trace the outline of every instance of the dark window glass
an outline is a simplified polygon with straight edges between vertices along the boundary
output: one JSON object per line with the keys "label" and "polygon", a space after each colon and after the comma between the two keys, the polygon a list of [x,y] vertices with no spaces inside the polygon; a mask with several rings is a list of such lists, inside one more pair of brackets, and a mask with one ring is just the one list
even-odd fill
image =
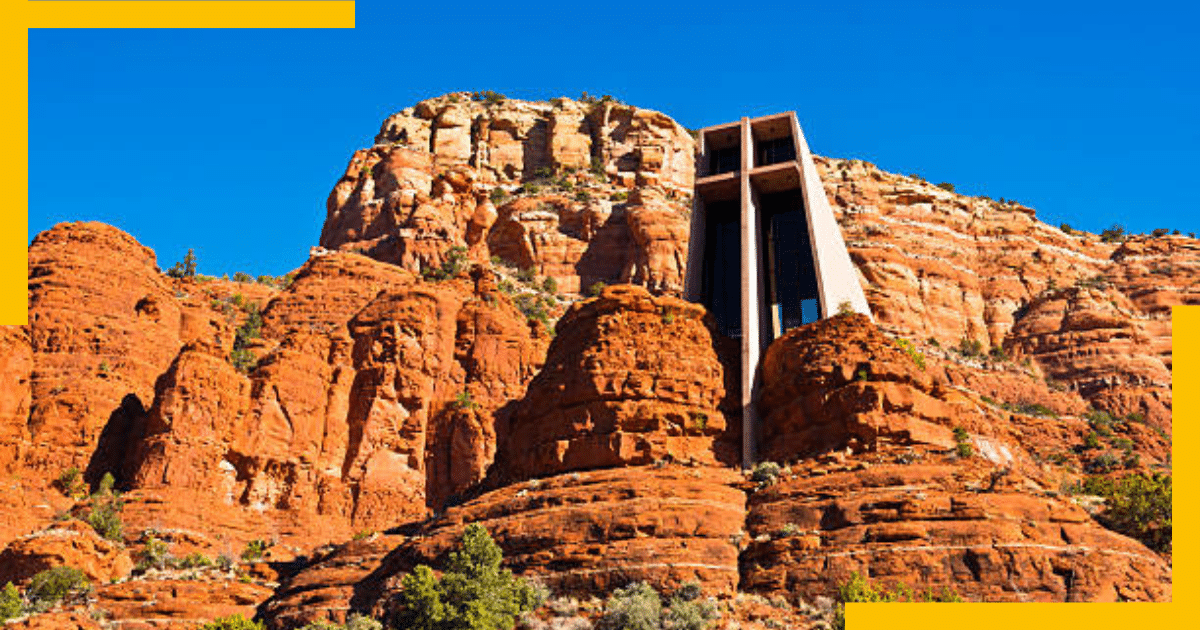
{"label": "dark window glass", "polygon": [[791,136],[772,140],[762,141],[758,143],[758,159],[757,166],[763,166],[793,160],[795,159],[795,147]]}
{"label": "dark window glass", "polygon": [[764,227],[763,234],[766,246],[764,265],[767,275],[767,294],[766,323],[774,338],[792,328],[815,321],[820,317],[819,293],[802,194],[798,190],[761,196],[760,203]]}
{"label": "dark window glass", "polygon": [[727,148],[710,150],[710,169],[709,174],[712,175],[735,171],[739,170],[740,152],[740,148],[736,146]]}
{"label": "dark window glass", "polygon": [[706,242],[704,266],[704,289],[705,303],[714,316],[719,332],[730,337],[741,337],[740,307],[741,291],[740,223],[739,218],[740,204],[736,201],[706,204]]}

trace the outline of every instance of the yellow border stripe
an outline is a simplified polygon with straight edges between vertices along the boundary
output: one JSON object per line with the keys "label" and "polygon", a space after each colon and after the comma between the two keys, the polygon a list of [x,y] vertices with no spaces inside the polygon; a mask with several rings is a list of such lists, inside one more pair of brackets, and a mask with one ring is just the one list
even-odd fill
{"label": "yellow border stripe", "polygon": [[[27,320],[28,166],[28,121],[27,78],[28,32],[21,23],[11,21],[0,29],[0,85],[7,86],[0,101],[5,121],[0,132],[0,190],[8,191],[0,207],[0,307],[0,324],[25,324]],[[7,383],[0,383],[0,387],[7,387]]]}
{"label": "yellow border stripe", "polygon": [[354,3],[350,1],[250,1],[214,0],[210,1],[32,1],[24,3],[25,17],[23,24],[29,28],[354,28]]}
{"label": "yellow border stripe", "polygon": [[8,192],[0,212],[0,325],[22,325],[27,323],[28,157],[28,28],[353,28],[355,24],[355,6],[353,1],[40,1],[4,0],[0,32],[0,79],[7,88],[1,101],[6,123],[0,133],[0,150],[4,157],[0,188]]}

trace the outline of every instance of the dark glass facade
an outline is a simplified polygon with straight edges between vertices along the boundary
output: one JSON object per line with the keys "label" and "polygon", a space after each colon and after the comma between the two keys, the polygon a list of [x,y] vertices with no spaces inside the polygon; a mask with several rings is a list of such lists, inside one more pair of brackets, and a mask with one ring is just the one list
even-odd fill
{"label": "dark glass facade", "polygon": [[706,205],[705,250],[703,276],[703,288],[704,302],[714,316],[719,333],[732,337],[741,337],[741,300],[740,205],[738,201],[712,202]]}
{"label": "dark glass facade", "polygon": [[740,169],[740,147],[735,146],[730,148],[720,149],[714,149],[709,151],[709,174],[712,175],[736,171]]}
{"label": "dark glass facade", "polygon": [[757,144],[756,166],[762,166],[779,163],[787,161],[791,161],[795,159],[795,148],[793,140],[791,136],[772,140],[760,141]]}
{"label": "dark glass facade", "polygon": [[816,321],[820,316],[819,292],[812,248],[810,241],[802,192],[798,189],[774,194],[761,195],[760,202],[763,242],[763,268],[766,273],[766,287],[764,322],[772,339],[792,328]]}

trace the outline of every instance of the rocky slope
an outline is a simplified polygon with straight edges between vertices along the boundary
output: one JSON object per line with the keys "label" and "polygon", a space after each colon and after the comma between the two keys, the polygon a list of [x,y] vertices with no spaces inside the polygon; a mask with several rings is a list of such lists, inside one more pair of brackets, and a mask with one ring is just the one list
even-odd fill
{"label": "rocky slope", "polygon": [[[1132,470],[1170,470],[1171,305],[1197,302],[1198,241],[1180,236],[1133,237],[1118,244],[1044,225],[1022,204],[967,197],[854,160],[817,159],[877,322],[842,316],[793,331],[767,349],[763,364],[760,457],[785,465],[780,474],[754,480],[738,469],[741,435],[736,354],[701,307],[679,300],[686,255],[694,144],[688,131],[663,114],[612,102],[475,100],[463,92],[426,101],[387,118],[372,146],[356,152],[331,194],[319,245],[288,284],[261,284],[163,275],[152,252],[115,228],[95,223],[62,224],[36,237],[30,248],[30,325],[0,329],[0,466],[9,492],[1,493],[0,578],[24,586],[38,569],[65,564],[82,568],[96,585],[89,602],[22,621],[28,627],[94,627],[104,617],[123,628],[191,627],[219,614],[257,614],[275,629],[355,612],[394,613],[400,578],[418,564],[443,562],[467,523],[485,523],[515,571],[585,601],[637,579],[667,591],[697,580],[744,629],[777,617],[799,627],[852,571],[919,586],[954,585],[967,598],[1004,601],[1169,600],[1171,559],[1098,524],[1093,503],[1061,492],[1106,455]],[[109,472],[122,492],[123,532],[104,540],[83,523],[104,499],[86,496]],[[1095,407],[1115,417],[1094,445]],[[147,567],[159,544],[183,561]],[[60,484],[60,473],[79,469],[84,488]],[[962,456],[956,429],[967,433],[972,455]]]}

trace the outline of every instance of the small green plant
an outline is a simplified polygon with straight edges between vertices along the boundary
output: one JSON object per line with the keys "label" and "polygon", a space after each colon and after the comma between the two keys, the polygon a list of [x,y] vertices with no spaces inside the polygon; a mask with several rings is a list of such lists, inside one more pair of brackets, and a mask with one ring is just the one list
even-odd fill
{"label": "small green plant", "polygon": [[172,560],[167,543],[159,539],[151,534],[146,540],[140,553],[138,561],[135,567],[135,572],[143,573],[151,569],[162,570],[170,566]]}
{"label": "small green plant", "polygon": [[487,106],[496,105],[502,103],[506,100],[506,95],[489,90],[485,91],[476,91],[471,94],[471,100],[478,102],[482,102]]}
{"label": "small green plant", "polygon": [[904,602],[963,602],[962,597],[949,587],[944,587],[939,593],[929,589],[919,593],[914,591],[903,583],[898,583],[891,589],[871,584],[868,580],[855,571],[849,580],[838,587],[838,603],[835,609],[832,626],[833,630],[845,630],[845,604],[858,602],[877,603]]}
{"label": "small green plant", "polygon": [[375,532],[372,530],[362,530],[357,532],[356,532],[352,538],[354,541],[358,541],[366,539],[372,536]]}
{"label": "small green plant", "polygon": [[253,277],[250,274],[240,271],[234,273],[233,278],[232,278],[234,282],[245,283],[250,283],[254,281]]}
{"label": "small green plant", "polygon": [[193,249],[189,248],[183,260],[174,264],[166,273],[173,278],[186,278],[195,277],[197,270],[196,257]]}
{"label": "small green plant", "polygon": [[596,624],[596,630],[659,630],[662,620],[662,603],[659,595],[654,588],[643,582],[636,582],[614,591],[606,603],[604,612]]}
{"label": "small green plant", "polygon": [[920,370],[924,371],[926,368],[924,355],[919,351],[911,341],[902,338],[896,339],[897,345],[903,350]]}
{"label": "small green plant", "polygon": [[110,493],[109,495],[98,499],[93,497],[92,505],[86,520],[99,536],[109,540],[120,541],[123,535],[123,523],[120,516],[123,506],[123,500],[119,496]]}
{"label": "small green plant", "polygon": [[470,410],[479,408],[479,404],[473,400],[471,393],[467,390],[463,390],[456,395],[454,402],[455,409]]}
{"label": "small green plant", "polygon": [[837,311],[837,316],[846,316],[855,314],[855,311],[850,301],[848,300],[843,300],[838,304]]}
{"label": "small green plant", "polygon": [[867,381],[869,377],[869,372],[865,369],[859,369],[856,374],[856,380],[863,382]]}
{"label": "small green plant", "polygon": [[501,205],[507,198],[509,196],[507,191],[498,186],[493,188],[489,194],[489,200],[495,205]]}
{"label": "small green plant", "polygon": [[518,270],[516,277],[518,281],[528,284],[534,280],[536,276],[536,268],[532,267]]}
{"label": "small green plant", "polygon": [[956,453],[961,458],[970,458],[973,454],[973,447],[968,432],[962,427],[954,427],[953,433],[956,444]]}
{"label": "small green plant", "polygon": [[1085,435],[1083,443],[1083,448],[1089,450],[1098,449],[1101,445],[1099,437],[1097,433],[1093,431]]}
{"label": "small green plant", "polygon": [[466,266],[468,249],[462,246],[453,246],[446,251],[439,267],[426,267],[422,269],[422,275],[426,280],[435,282],[452,279],[461,273]]}
{"label": "small green plant", "polygon": [[315,621],[301,627],[299,630],[383,630],[384,627],[382,623],[372,618],[356,613],[352,613],[347,619],[346,624],[340,624],[327,621]]}
{"label": "small green plant", "polygon": [[575,201],[583,203],[586,203],[592,200],[591,194],[586,190],[577,190],[574,196]]}
{"label": "small green plant", "polygon": [[720,616],[719,610],[713,601],[703,601],[696,599],[686,600],[678,598],[672,598],[666,612],[663,616],[663,628],[670,630],[707,630]]}
{"label": "small green plant", "polygon": [[1100,235],[1101,241],[1106,243],[1115,242],[1123,242],[1127,237],[1124,227],[1118,224],[1115,224],[1109,228],[1102,231]]}
{"label": "small green plant", "polygon": [[552,294],[556,294],[558,291],[558,285],[556,279],[550,276],[544,278],[542,285],[542,290],[547,293]]}
{"label": "small green plant", "polygon": [[262,623],[246,619],[239,613],[234,615],[215,619],[200,627],[200,630],[266,630]]}
{"label": "small green plant", "polygon": [[789,522],[783,525],[779,533],[780,537],[789,537],[798,535],[801,531],[801,529],[797,524]]}
{"label": "small green plant", "polygon": [[1061,223],[1059,227],[1062,232],[1069,235],[1073,234],[1074,232],[1073,228],[1069,224],[1065,223]]}
{"label": "small green plant", "polygon": [[757,464],[752,470],[751,479],[756,482],[767,485],[772,484],[777,480],[782,470],[778,463],[770,461],[765,461]]}
{"label": "small green plant", "polygon": [[1105,497],[1105,509],[1097,519],[1108,528],[1140,540],[1149,547],[1161,552],[1169,552],[1172,545],[1172,478],[1166,475],[1154,474],[1132,474],[1115,481],[1101,477],[1089,477],[1083,484],[1083,492]]}
{"label": "small green plant", "polygon": [[86,494],[87,488],[80,471],[77,467],[70,467],[62,472],[57,479],[55,484],[60,491],[68,497],[77,498]]}
{"label": "small green plant", "polygon": [[206,568],[214,566],[213,560],[198,552],[194,552],[177,561],[176,566],[181,569],[195,569]]}
{"label": "small green plant", "polygon": [[591,174],[601,179],[606,179],[606,174],[605,167],[602,159],[598,156],[593,156],[590,163],[589,170]]}
{"label": "small green plant", "polygon": [[689,411],[689,416],[693,429],[700,431],[703,431],[707,429],[709,419],[707,414],[701,412]]}
{"label": "small green plant", "polygon": [[1088,473],[1099,474],[1110,472],[1121,466],[1120,460],[1112,453],[1105,452],[1097,455],[1090,461],[1087,464],[1086,468]]}
{"label": "small green plant", "polygon": [[[248,347],[252,341],[261,337],[261,329],[263,321],[259,308],[253,303],[238,299],[234,302],[240,305],[247,314],[246,319],[236,331],[233,348],[230,354],[230,360],[234,367],[245,374],[252,370],[256,362],[253,354]],[[234,298],[240,298],[240,295],[235,295]]]}
{"label": "small green plant", "polygon": [[625,202],[628,198],[628,192],[624,190],[615,191],[610,194],[610,200],[617,202]]}
{"label": "small green plant", "polygon": [[90,585],[82,571],[73,567],[65,566],[60,566],[37,573],[32,579],[26,591],[26,595],[34,609],[40,611],[48,610],[58,603],[72,601],[90,591]]}
{"label": "small green plant", "polygon": [[255,562],[262,559],[270,545],[267,541],[256,539],[248,542],[242,552],[241,556],[242,560],[249,562]]}
{"label": "small green plant", "polygon": [[946,182],[942,182],[938,184],[937,183],[937,187],[952,193],[956,192],[954,184]]}
{"label": "small green plant", "polygon": [[389,625],[412,630],[499,630],[512,628],[518,615],[533,609],[537,601],[533,587],[525,580],[515,577],[508,569],[501,569],[502,552],[481,524],[472,523],[464,529],[459,549],[451,553],[445,570],[439,579],[427,565],[419,565],[402,580],[402,590],[399,597],[403,609]]}
{"label": "small green plant", "polygon": [[607,284],[601,281],[597,281],[589,286],[587,290],[587,295],[590,297],[598,297],[603,291],[606,288]]}
{"label": "small green plant", "polygon": [[16,587],[9,581],[0,592],[0,625],[9,620],[18,617],[23,614],[24,610],[23,601]]}
{"label": "small green plant", "polygon": [[964,336],[960,341],[958,349],[959,353],[968,358],[982,356],[982,342],[977,339],[972,339]]}

